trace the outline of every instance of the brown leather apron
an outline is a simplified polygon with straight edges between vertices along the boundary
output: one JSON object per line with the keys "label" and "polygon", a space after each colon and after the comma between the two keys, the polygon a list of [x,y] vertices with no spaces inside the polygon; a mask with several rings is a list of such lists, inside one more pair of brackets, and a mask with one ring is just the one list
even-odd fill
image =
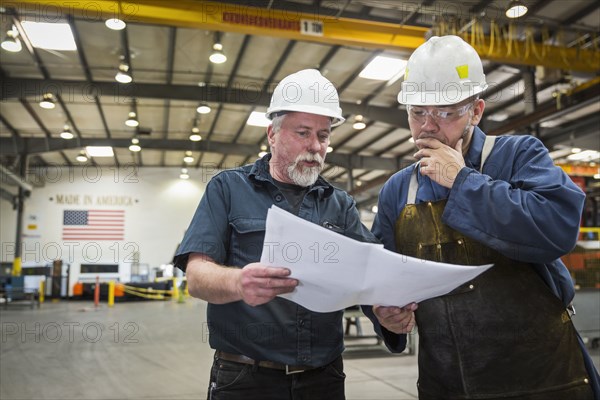
{"label": "brown leather apron", "polygon": [[[395,237],[397,251],[402,254],[428,260],[467,265],[478,265],[494,263],[494,267],[448,294],[421,302],[416,314],[419,337],[419,395],[421,399],[480,399],[500,398],[573,400],[578,399],[592,399],[592,392],[573,324],[561,301],[555,296],[530,264],[513,260],[443,224],[441,218],[447,200],[443,200],[418,204],[407,204],[396,222]],[[416,196],[416,187],[409,191],[409,196]],[[407,201],[414,203],[414,198]]]}

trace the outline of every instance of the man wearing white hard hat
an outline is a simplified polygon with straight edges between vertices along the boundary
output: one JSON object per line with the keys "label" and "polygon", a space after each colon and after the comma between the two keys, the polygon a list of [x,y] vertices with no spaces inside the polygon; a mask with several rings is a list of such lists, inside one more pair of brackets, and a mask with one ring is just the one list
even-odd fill
{"label": "man wearing white hard hat", "polygon": [[[473,48],[457,36],[431,37],[414,52],[408,61],[406,73],[398,99],[407,109],[410,129],[417,148],[415,155],[417,162],[392,176],[381,190],[376,218],[372,230],[387,249],[418,258],[455,264],[478,265],[493,263],[494,267],[448,294],[422,302],[415,313],[419,335],[419,371],[418,390],[420,399],[589,399],[598,398],[598,375],[572,323],[568,308],[574,296],[574,287],[568,271],[559,258],[575,246],[585,194],[552,161],[541,141],[529,135],[488,137],[477,126],[483,115],[486,103],[480,98],[487,86],[480,58]],[[392,338],[396,328],[382,319],[372,318],[390,348],[394,351]]]}
{"label": "man wearing white hard hat", "polygon": [[[293,291],[299,282],[291,278],[289,269],[268,267],[259,263],[264,241],[267,210],[275,205],[309,221],[362,241],[376,241],[373,235],[361,224],[354,200],[345,192],[335,188],[319,175],[323,167],[332,127],[344,122],[336,88],[316,70],[309,69],[287,76],[276,87],[266,115],[273,122],[266,131],[272,152],[250,165],[220,172],[209,183],[175,258],[175,265],[186,271],[190,294],[208,302],[207,314],[210,346],[216,350],[209,383],[208,398],[212,400],[258,399],[263,400],[319,399],[340,400],[345,398],[344,392],[342,312],[316,313],[277,295]],[[414,312],[409,308],[396,315],[396,321],[404,323],[407,332],[414,326]]]}

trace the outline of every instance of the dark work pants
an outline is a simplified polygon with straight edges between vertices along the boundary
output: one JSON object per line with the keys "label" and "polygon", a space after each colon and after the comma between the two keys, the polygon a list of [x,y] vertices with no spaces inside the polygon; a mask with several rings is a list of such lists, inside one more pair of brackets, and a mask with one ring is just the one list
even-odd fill
{"label": "dark work pants", "polygon": [[208,400],[341,400],[345,399],[344,385],[345,377],[341,355],[337,360],[325,366],[299,373],[286,375],[285,371],[226,361],[217,359],[213,363],[208,391]]}

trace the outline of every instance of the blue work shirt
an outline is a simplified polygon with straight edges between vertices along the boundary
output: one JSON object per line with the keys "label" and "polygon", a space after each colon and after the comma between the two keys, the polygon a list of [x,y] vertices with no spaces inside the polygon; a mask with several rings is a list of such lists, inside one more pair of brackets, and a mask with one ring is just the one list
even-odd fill
{"label": "blue work shirt", "polygon": [[[479,172],[485,135],[479,128],[475,128],[470,147],[465,157],[465,168],[461,169],[451,190],[439,185],[427,177],[417,173],[418,185],[416,203],[448,199],[441,220],[450,227],[514,260],[532,263],[547,284],[567,307],[574,295],[574,287],[569,273],[562,262],[555,260],[572,250],[576,243],[585,195],[560,168],[555,166],[546,149],[539,140],[530,135],[498,137],[481,173]],[[395,251],[395,223],[406,203],[409,183],[415,163],[392,176],[386,183],[380,193],[378,208],[372,230],[388,250]]]}
{"label": "blue work shirt", "polygon": [[[512,259],[530,263],[557,297],[568,307],[575,294],[573,282],[567,269],[559,258],[570,251],[576,243],[585,195],[559,167],[555,166],[543,144],[537,139],[529,135],[515,136],[499,136],[481,171],[481,156],[486,135],[476,126],[470,147],[465,157],[465,168],[461,169],[451,189],[439,185],[426,176],[417,173],[418,185],[415,203],[448,199],[441,220],[448,226]],[[373,224],[372,231],[388,250],[395,251],[395,223],[406,204],[410,179],[416,165],[412,165],[392,175],[380,192],[377,214]],[[401,351],[404,346],[394,349],[399,338],[380,326],[370,311],[365,309],[365,313],[374,322],[376,330],[385,340],[391,351]],[[599,378],[582,341],[578,337],[596,396],[600,393]]]}
{"label": "blue work shirt", "polygon": [[[268,303],[255,307],[250,306],[242,301],[219,305],[209,303],[207,312],[209,341],[212,348],[226,352],[245,355],[256,360],[268,360],[285,364],[316,367],[328,364],[343,353],[342,311],[328,313],[319,313],[310,311],[301,306],[286,299],[277,297]],[[290,207],[282,193],[274,183],[269,171],[270,154],[250,165],[220,172],[208,183],[207,188],[175,257],[175,266],[185,271],[189,253],[201,253],[210,257],[218,264],[241,268],[250,263],[259,262],[262,251],[265,233],[265,222],[268,209],[274,205],[289,211]],[[374,236],[361,222],[354,201],[347,193],[334,187],[320,177],[308,190],[302,202],[298,213],[299,217],[360,241],[377,242]]]}

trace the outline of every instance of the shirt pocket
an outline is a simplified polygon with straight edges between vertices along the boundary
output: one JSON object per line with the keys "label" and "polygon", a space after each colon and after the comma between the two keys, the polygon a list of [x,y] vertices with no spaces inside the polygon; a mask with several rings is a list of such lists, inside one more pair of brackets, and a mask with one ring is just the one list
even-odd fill
{"label": "shirt pocket", "polygon": [[231,230],[231,237],[228,258],[228,265],[237,266],[242,267],[249,263],[259,261],[262,253],[265,233],[265,225],[266,221],[264,219],[238,218],[230,222]]}

